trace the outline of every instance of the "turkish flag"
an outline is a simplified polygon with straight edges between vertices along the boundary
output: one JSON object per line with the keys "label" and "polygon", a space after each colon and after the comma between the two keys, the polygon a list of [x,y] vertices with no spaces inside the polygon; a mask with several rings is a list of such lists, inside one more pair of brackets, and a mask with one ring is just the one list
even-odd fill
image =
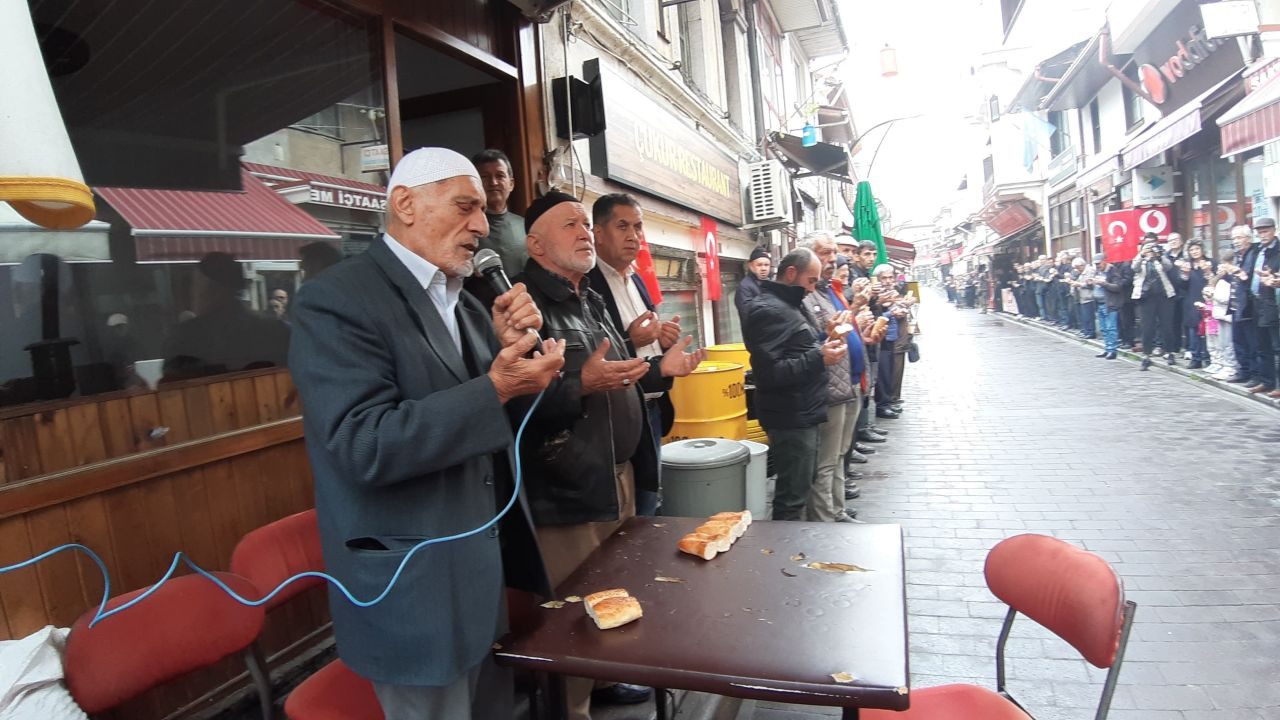
{"label": "turkish flag", "polygon": [[715,220],[703,216],[701,220],[701,230],[704,240],[704,246],[706,257],[706,271],[705,278],[707,298],[713,301],[719,301],[721,297],[721,283],[719,263],[718,259],[719,253],[717,226]]}
{"label": "turkish flag", "polygon": [[1135,209],[1125,209],[1110,212],[1100,213],[1098,217],[1102,235],[1102,247],[1108,262],[1116,263],[1132,260],[1137,254],[1139,244],[1142,234],[1139,230]]}
{"label": "turkish flag", "polygon": [[652,256],[644,234],[640,231],[639,236],[640,245],[635,262],[636,271],[642,280],[651,300],[655,306],[662,302],[662,294]]}

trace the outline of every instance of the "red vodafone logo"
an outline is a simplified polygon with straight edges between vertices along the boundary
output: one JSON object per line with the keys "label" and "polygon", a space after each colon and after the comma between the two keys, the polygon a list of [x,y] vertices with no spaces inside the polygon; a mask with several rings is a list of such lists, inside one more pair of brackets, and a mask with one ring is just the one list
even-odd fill
{"label": "red vodafone logo", "polygon": [[1138,67],[1139,80],[1142,86],[1147,92],[1152,102],[1158,105],[1164,103],[1167,98],[1167,89],[1163,78],[1157,68],[1148,64],[1144,64]]}
{"label": "red vodafone logo", "polygon": [[1154,233],[1162,239],[1168,234],[1171,224],[1171,216],[1168,207],[1151,207],[1153,208],[1140,209],[1138,215],[1138,225],[1140,233],[1145,234],[1149,232]]}

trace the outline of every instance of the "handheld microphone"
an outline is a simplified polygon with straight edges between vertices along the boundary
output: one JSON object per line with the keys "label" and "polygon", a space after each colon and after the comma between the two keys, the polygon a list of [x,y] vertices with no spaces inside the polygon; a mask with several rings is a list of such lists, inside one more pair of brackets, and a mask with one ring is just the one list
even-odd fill
{"label": "handheld microphone", "polygon": [[[473,260],[475,276],[484,278],[497,295],[505,294],[513,287],[504,270],[501,257],[492,249],[484,248],[476,252]],[[530,327],[528,331],[543,339],[542,334]]]}

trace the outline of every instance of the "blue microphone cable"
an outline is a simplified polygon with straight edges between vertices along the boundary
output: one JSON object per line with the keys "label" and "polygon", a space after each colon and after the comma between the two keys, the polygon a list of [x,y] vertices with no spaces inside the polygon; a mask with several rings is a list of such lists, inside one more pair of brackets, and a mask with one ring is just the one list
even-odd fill
{"label": "blue microphone cable", "polygon": [[511,510],[519,496],[522,483],[522,465],[519,448],[526,427],[544,393],[539,392],[520,424],[514,440],[515,472],[512,495],[504,508],[483,525],[468,531],[452,535],[424,540],[412,547],[401,561],[383,591],[371,600],[363,601],[356,598],[339,580],[324,572],[310,571],[298,574],[284,580],[272,591],[258,600],[250,600],[239,595],[216,576],[198,565],[181,551],[177,552],[162,578],[136,598],[108,611],[106,607],[110,599],[110,577],[104,561],[91,549],[79,543],[61,545],[22,562],[0,568],[0,575],[31,566],[62,551],[81,550],[98,566],[104,580],[103,598],[96,613],[88,626],[92,627],[102,620],[125,610],[141,602],[158,590],[164,583],[171,579],[181,563],[210,580],[236,601],[247,606],[259,606],[268,602],[290,584],[305,578],[316,577],[331,583],[355,606],[368,607],[378,604],[390,593],[411,558],[425,547],[471,537],[486,531],[497,523]]}

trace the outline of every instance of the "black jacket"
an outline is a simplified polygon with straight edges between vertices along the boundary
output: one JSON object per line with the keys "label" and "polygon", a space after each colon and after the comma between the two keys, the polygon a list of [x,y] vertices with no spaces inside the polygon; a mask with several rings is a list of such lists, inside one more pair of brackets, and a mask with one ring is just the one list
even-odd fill
{"label": "black jacket", "polygon": [[734,302],[739,314],[740,320],[744,317],[747,304],[757,296],[760,292],[761,282],[754,273],[748,272],[738,286],[735,293]]}
{"label": "black jacket", "polygon": [[[634,388],[583,395],[581,387],[581,367],[606,336],[612,345],[606,359],[616,360],[634,357],[620,331],[616,328],[600,295],[590,288],[590,280],[584,278],[576,294],[567,279],[551,273],[531,259],[515,281],[523,281],[543,316],[543,336],[567,341],[562,376],[549,385],[526,429],[519,451],[533,520],[537,526],[613,521],[620,517],[614,465],[632,461],[637,489],[658,491],[658,465],[652,433],[644,413],[643,390],[661,391],[667,386],[660,373],[658,359],[650,360],[650,373]],[[628,419],[640,425],[639,440],[627,456],[615,456],[611,403],[630,403],[626,393],[633,393],[638,416]],[[508,412],[518,428],[534,398],[528,395],[508,402]]]}
{"label": "black jacket", "polygon": [[764,280],[759,296],[747,305],[742,324],[745,345],[750,355],[756,389],[755,402],[756,414],[765,430],[812,428],[826,421],[827,371],[820,350],[822,339],[803,310],[804,288]]}
{"label": "black jacket", "polygon": [[1235,253],[1234,264],[1243,270],[1248,277],[1244,281],[1233,275],[1230,279],[1233,284],[1232,293],[1232,320],[1247,320],[1255,318],[1255,310],[1250,291],[1250,281],[1258,247],[1250,244],[1242,253]]}
{"label": "black jacket", "polygon": [[[1268,327],[1280,324],[1280,309],[1277,305],[1275,289],[1261,286],[1260,291],[1256,296],[1249,293],[1254,309],[1254,319],[1260,327]],[[1263,265],[1274,274],[1280,271],[1280,240],[1273,240],[1271,247],[1257,246],[1256,253],[1263,253]],[[1252,284],[1256,252],[1247,269],[1250,275],[1249,286]]]}
{"label": "black jacket", "polygon": [[1132,289],[1132,271],[1127,261],[1120,263],[1110,263],[1106,271],[1102,285],[1106,292],[1106,302],[1109,310],[1119,311],[1130,296]]}
{"label": "black jacket", "polygon": [[[599,267],[599,262],[587,275],[592,289],[600,294],[605,302],[610,317],[617,329],[625,336],[628,326],[623,323],[619,312],[617,302],[607,281]],[[655,399],[661,415],[663,437],[669,433],[675,418],[674,407],[670,396],[671,380],[665,378],[662,397]],[[634,284],[646,309],[655,312],[656,307],[651,298],[639,275],[631,272],[628,280]],[[637,355],[637,351],[630,337],[626,336],[627,345],[633,357]]]}

